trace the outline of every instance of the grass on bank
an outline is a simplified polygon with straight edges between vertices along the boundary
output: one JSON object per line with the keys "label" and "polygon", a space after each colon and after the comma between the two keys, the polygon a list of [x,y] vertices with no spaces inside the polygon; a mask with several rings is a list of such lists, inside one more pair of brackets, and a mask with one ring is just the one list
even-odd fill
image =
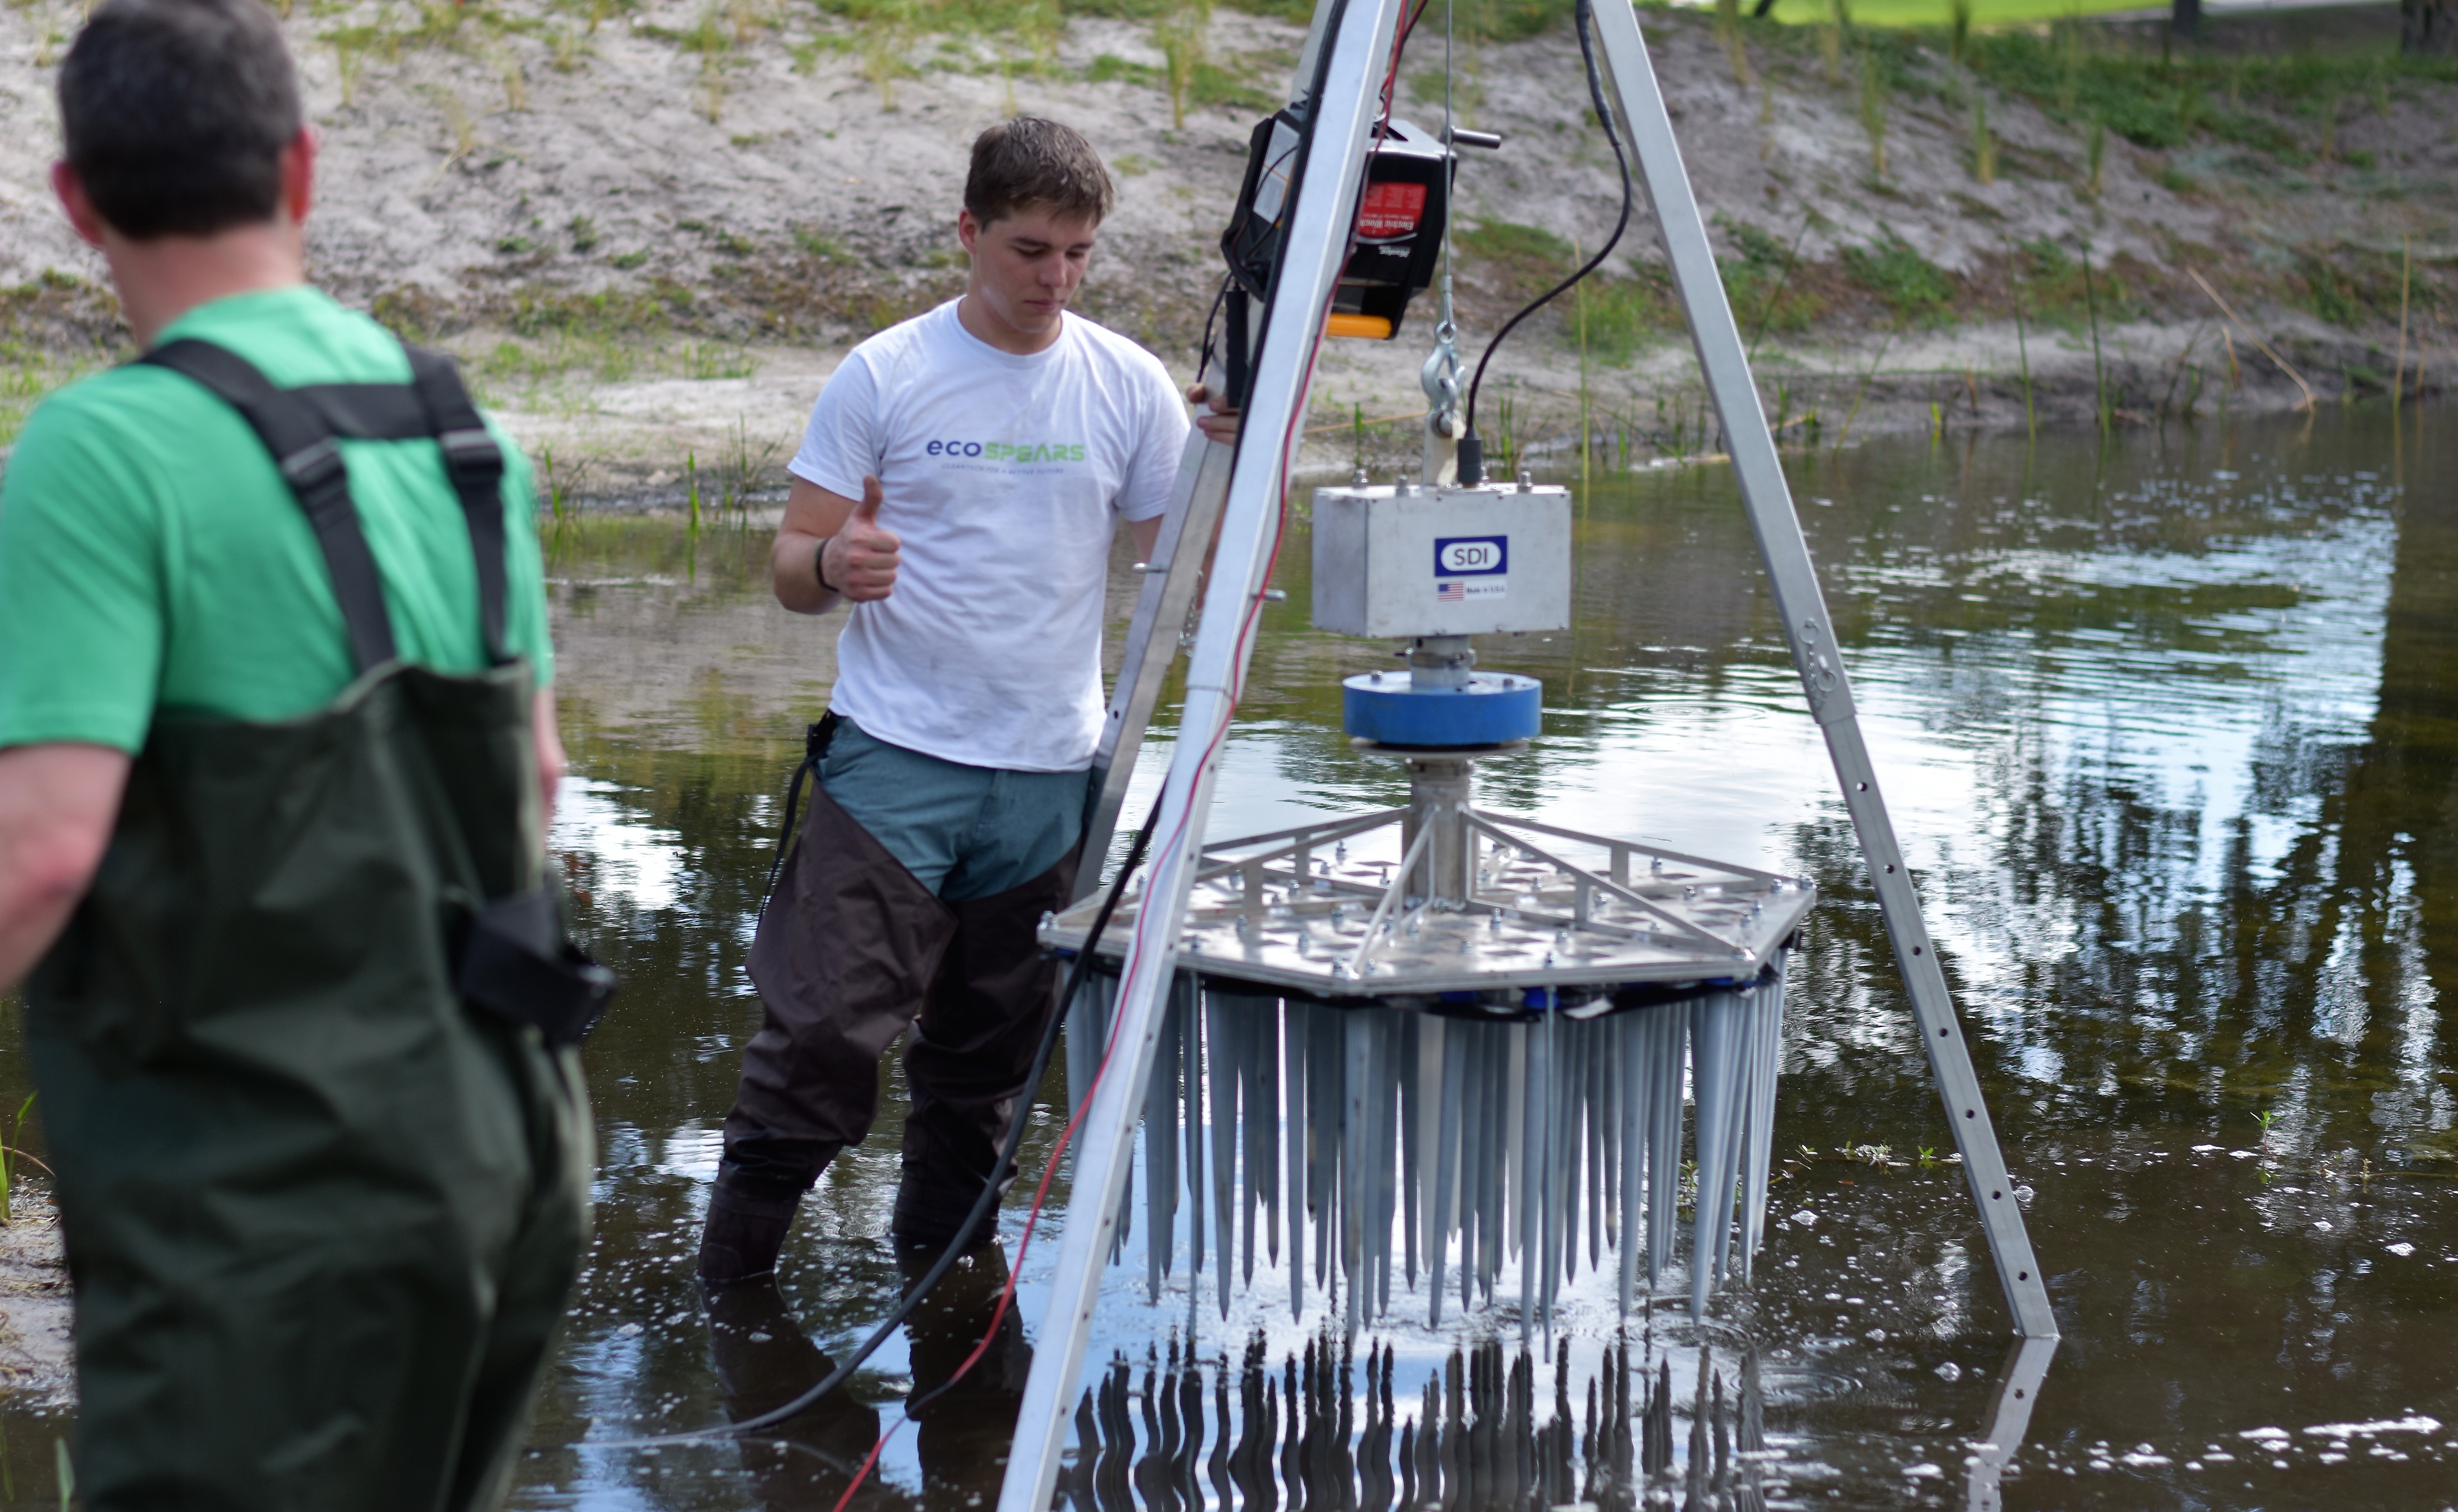
{"label": "grass on bank", "polygon": [[[2065,20],[2077,16],[2145,10],[2144,0],[1971,0],[1968,24],[1979,28]],[[1864,29],[1950,26],[1949,0],[1854,0],[1847,6],[1850,24]],[[1768,19],[1790,26],[1826,25],[1832,18],[1831,0],[1778,0]]]}

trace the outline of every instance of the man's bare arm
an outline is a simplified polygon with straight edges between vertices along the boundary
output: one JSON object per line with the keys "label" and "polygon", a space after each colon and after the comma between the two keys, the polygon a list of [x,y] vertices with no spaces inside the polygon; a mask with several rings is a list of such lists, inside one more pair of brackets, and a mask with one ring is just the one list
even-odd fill
{"label": "man's bare arm", "polygon": [[541,829],[552,827],[560,783],[567,769],[566,754],[560,739],[556,705],[552,686],[536,690],[533,695],[531,739],[534,765],[541,791]]}
{"label": "man's bare arm", "polygon": [[[1219,403],[1204,385],[1197,384],[1186,388],[1187,401],[1196,407],[1195,424],[1210,442],[1234,446],[1238,436],[1240,417],[1239,410],[1216,407]],[[1129,523],[1136,561],[1149,563],[1153,558],[1164,515]],[[1217,524],[1213,547],[1207,547],[1207,572],[1209,568],[1209,551],[1217,547],[1218,529]]]}
{"label": "man's bare arm", "polygon": [[[779,603],[791,611],[809,614],[825,613],[842,599],[863,602],[886,598],[892,591],[899,560],[900,540],[876,523],[884,496],[878,479],[866,476],[864,499],[856,501],[796,477],[772,549],[772,587]],[[825,584],[821,581],[819,552],[826,542]]]}
{"label": "man's bare arm", "polygon": [[132,759],[125,752],[100,745],[54,742],[0,749],[0,991],[16,986],[49,949],[94,879],[114,829]]}

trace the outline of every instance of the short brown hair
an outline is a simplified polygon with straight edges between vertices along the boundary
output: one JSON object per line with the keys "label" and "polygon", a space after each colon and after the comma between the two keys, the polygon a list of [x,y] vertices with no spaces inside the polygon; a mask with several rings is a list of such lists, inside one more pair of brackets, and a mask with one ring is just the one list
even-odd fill
{"label": "short brown hair", "polygon": [[1044,209],[1064,217],[1102,221],[1114,206],[1114,185],[1096,152],[1079,133],[1065,125],[1033,116],[1019,116],[986,129],[973,143],[963,206],[983,225],[1032,209]]}
{"label": "short brown hair", "polygon": [[108,0],[94,10],[70,49],[57,78],[66,156],[103,219],[128,238],[144,239],[165,235],[201,236],[273,217],[281,203],[281,155],[301,131],[302,114],[296,77],[277,21],[259,0]]}

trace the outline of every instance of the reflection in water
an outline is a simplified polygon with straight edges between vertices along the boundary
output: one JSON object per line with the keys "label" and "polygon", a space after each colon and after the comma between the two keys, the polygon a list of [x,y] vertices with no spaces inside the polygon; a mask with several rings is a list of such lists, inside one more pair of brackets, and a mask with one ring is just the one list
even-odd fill
{"label": "reflection in water", "polygon": [[[1894,441],[1787,460],[1903,842],[1917,871],[2068,1340],[2001,1475],[2008,1507],[2443,1506],[2457,1451],[2458,1046],[2446,1020],[2458,956],[2458,424],[2436,411],[2393,452],[2388,420],[2361,408],[2228,426],[1947,446]],[[1719,1377],[1739,1472],[1739,1335],[1760,1340],[1769,1499],[1833,1506],[1985,1505],[1979,1438],[2013,1409],[1999,1384],[2007,1330],[1958,1169],[1923,1151],[1950,1149],[1877,919],[1724,474],[1698,468],[1601,485],[1581,500],[1575,628],[1495,645],[1488,664],[1545,681],[1543,748],[1491,764],[1484,801],[1512,814],[1812,877],[1823,899],[1791,965],[1766,1244],[1750,1283],[1717,1302],[1703,1461],[1712,1479]],[[586,1444],[727,1419],[688,1264],[715,1130],[757,1012],[740,963],[802,725],[821,707],[830,631],[777,611],[747,570],[580,562],[558,590],[559,696],[590,807],[565,839],[586,941],[626,977],[625,995],[587,1049],[601,1142],[597,1238],[516,1505],[731,1512],[752,1504],[831,1506],[812,1456],[733,1445],[646,1458]],[[1382,650],[1306,630],[1303,541],[1291,541],[1219,784],[1218,833],[1249,833],[1398,801],[1393,776],[1346,751],[1332,690]],[[1100,1298],[1094,1351],[1131,1361],[1127,1443],[1147,1444],[1135,1382],[1194,1352],[1207,1502],[1221,1421],[1243,1431],[1249,1331],[1272,1327],[1272,1495],[1292,1502],[1288,1366],[1330,1312],[1317,1288],[1292,1325],[1283,1285],[1224,1322],[1180,1264],[1150,1302],[1148,1254],[1129,1252]],[[781,1276],[782,1297],[822,1351],[841,1357],[901,1290],[884,1231],[898,1132],[889,1120],[808,1199]],[[1425,1392],[1457,1340],[1396,1308],[1341,1391],[1356,1432],[1369,1352],[1391,1363],[1390,1478]],[[1633,1344],[1629,1434],[1646,1484],[1644,1409],[1669,1403],[1666,1494],[1687,1498],[1698,1357]],[[906,1429],[857,1503],[995,1494],[995,1447],[932,1454]],[[1610,1295],[1567,1295],[1573,1439],[1586,1436],[1586,1389],[1621,1336]],[[914,1363],[896,1339],[851,1388],[888,1425]],[[1528,1443],[1556,1419],[1558,1352],[1531,1357]],[[1064,1078],[1052,1077],[1021,1163],[1038,1171],[1065,1113]],[[1021,1318],[1035,1322],[1051,1247],[1037,1241],[1021,1276]],[[1488,1398],[1509,1409],[1510,1361]]]}
{"label": "reflection in water", "polygon": [[[1031,1357],[1014,1311],[996,1307],[1010,1274],[1002,1249],[990,1245],[962,1258],[906,1325],[911,1378],[904,1419],[914,1424],[923,1481],[918,1499],[883,1486],[864,1489],[865,1507],[917,1504],[923,1510],[970,1508],[995,1497]],[[719,1290],[708,1299],[712,1358],[727,1419],[739,1422],[794,1399],[835,1369],[835,1361],[805,1336],[772,1277]],[[884,1428],[880,1413],[840,1390],[783,1423],[741,1442],[742,1464],[765,1508],[778,1512],[836,1506]],[[935,1252],[907,1248],[897,1255],[900,1279],[909,1287],[936,1261]]]}
{"label": "reflection in water", "polygon": [[1078,1402],[1076,1448],[1060,1491],[1075,1512],[1201,1512],[1206,1506],[1240,1512],[1377,1512],[1518,1508],[1680,1506],[1703,1512],[1752,1512],[1763,1506],[1770,1477],[1782,1485],[1781,1457],[1768,1452],[1758,1352],[1746,1347],[1733,1359],[1703,1347],[1677,1380],[1673,1357],[1621,1335],[1584,1371],[1565,1339],[1550,1360],[1490,1340],[1406,1367],[1423,1379],[1404,1386],[1398,1349],[1368,1341],[1361,1362],[1347,1335],[1325,1332],[1276,1360],[1259,1334],[1237,1361],[1182,1347],[1176,1334],[1135,1361],[1119,1354]]}
{"label": "reflection in water", "polygon": [[[709,1327],[715,1373],[727,1418],[737,1422],[774,1409],[801,1395],[835,1368],[835,1362],[803,1335],[771,1278],[721,1290],[709,1299]],[[741,1462],[762,1507],[778,1509],[833,1505],[862,1465],[882,1426],[878,1413],[839,1391],[760,1438],[742,1441]]]}

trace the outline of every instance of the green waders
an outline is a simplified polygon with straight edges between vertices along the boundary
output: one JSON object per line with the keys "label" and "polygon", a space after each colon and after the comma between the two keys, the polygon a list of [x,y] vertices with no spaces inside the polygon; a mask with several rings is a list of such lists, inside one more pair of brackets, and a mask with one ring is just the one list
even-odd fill
{"label": "green waders", "polygon": [[[79,1493],[86,1508],[354,1512],[494,1506],[506,1495],[588,1230],[591,1133],[575,1043],[601,1006],[608,979],[569,951],[545,883],[525,664],[499,664],[504,590],[500,457],[447,362],[413,351],[417,383],[275,390],[251,366],[221,349],[180,342],[148,355],[234,402],[276,454],[318,531],[362,674],[325,710],[272,724],[159,715],[134,767],[113,840],[90,895],[29,987],[30,1030],[76,1297]],[[492,670],[459,676],[400,662],[333,435],[438,438],[471,527]]]}

